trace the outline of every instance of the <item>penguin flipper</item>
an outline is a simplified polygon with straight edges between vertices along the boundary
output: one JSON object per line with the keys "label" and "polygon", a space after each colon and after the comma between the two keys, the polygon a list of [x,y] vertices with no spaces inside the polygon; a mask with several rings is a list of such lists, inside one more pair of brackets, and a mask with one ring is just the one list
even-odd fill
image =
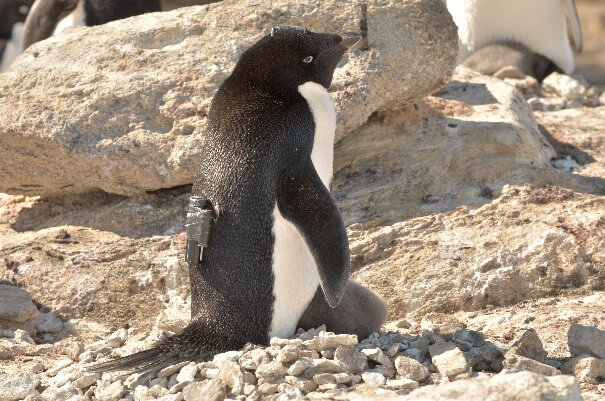
{"label": "penguin flipper", "polygon": [[278,206],[281,214],[289,221],[293,223],[302,235],[313,255],[318,269],[322,289],[327,302],[333,308],[339,304],[343,296],[350,273],[350,255],[347,234],[336,203],[329,191],[323,184],[309,158],[300,165],[285,172],[281,178],[278,193]]}
{"label": "penguin flipper", "polygon": [[50,37],[53,33],[59,21],[66,16],[77,7],[78,0],[36,0],[32,6],[28,14],[24,24],[23,39],[23,51],[32,44]]}
{"label": "penguin flipper", "polygon": [[573,45],[575,50],[579,52],[582,51],[583,43],[581,24],[578,15],[574,0],[565,0],[565,13],[566,23],[571,44]]}

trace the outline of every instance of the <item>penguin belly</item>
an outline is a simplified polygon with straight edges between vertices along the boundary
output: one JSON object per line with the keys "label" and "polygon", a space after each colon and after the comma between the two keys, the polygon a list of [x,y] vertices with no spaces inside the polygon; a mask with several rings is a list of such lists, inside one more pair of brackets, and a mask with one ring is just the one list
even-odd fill
{"label": "penguin belly", "polygon": [[10,39],[7,43],[1,58],[0,59],[0,72],[4,72],[20,54],[21,52],[23,36],[23,29],[24,25],[22,22],[18,22],[13,25]]}
{"label": "penguin belly", "polygon": [[77,4],[76,8],[69,14],[59,21],[53,33],[55,35],[69,28],[78,26],[82,26],[86,25],[85,21],[86,17],[84,7],[84,1],[80,0]]}
{"label": "penguin belly", "polygon": [[[274,245],[272,267],[274,278],[273,293],[274,297],[272,321],[268,337],[288,337],[294,334],[298,321],[312,300],[320,283],[319,273],[313,256],[304,238],[294,225],[282,216],[276,204],[273,213],[273,225]],[[329,189],[333,173],[333,155],[334,137],[336,125],[336,114],[332,100],[326,89],[320,84],[313,82],[308,82],[298,87],[299,93],[305,98],[312,112],[315,128],[314,140],[311,156],[313,165],[324,185]]]}

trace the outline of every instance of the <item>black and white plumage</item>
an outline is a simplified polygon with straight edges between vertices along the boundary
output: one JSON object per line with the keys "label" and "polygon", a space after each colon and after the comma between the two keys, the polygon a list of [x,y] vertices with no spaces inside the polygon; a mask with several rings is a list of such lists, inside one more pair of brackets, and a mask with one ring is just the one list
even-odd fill
{"label": "black and white plumage", "polygon": [[93,26],[149,12],[161,11],[160,0],[40,0],[36,0],[26,20],[24,31],[23,50],[38,41],[43,40],[71,26]]}
{"label": "black and white plumage", "polygon": [[535,76],[540,79],[547,73],[554,70],[559,70],[569,74],[574,70],[573,49],[580,51],[582,47],[582,38],[581,27],[574,0],[446,0],[448,8],[458,28],[459,40],[459,62],[463,63],[477,53],[469,66],[485,74],[491,74],[500,67],[514,65],[527,74]]}
{"label": "black and white plumage", "polygon": [[5,71],[21,51],[22,41],[23,24],[32,5],[33,0],[0,0],[0,72]]}
{"label": "black and white plumage", "polygon": [[214,97],[208,117],[208,127],[191,195],[207,200],[214,216],[201,262],[190,263],[192,322],[183,332],[160,343],[156,348],[93,367],[97,371],[121,369],[143,369],[165,366],[180,360],[196,360],[208,358],[217,353],[240,348],[248,342],[266,345],[272,336],[291,337],[299,325],[307,328],[325,323],[329,330],[366,335],[378,329],[386,317],[386,309],[381,300],[369,290],[349,281],[350,265],[347,235],[336,204],[328,189],[332,178],[333,143],[336,120],[333,104],[327,91],[337,64],[347,49],[358,41],[358,36],[313,33],[301,28],[276,28],[244,53],[231,74]]}

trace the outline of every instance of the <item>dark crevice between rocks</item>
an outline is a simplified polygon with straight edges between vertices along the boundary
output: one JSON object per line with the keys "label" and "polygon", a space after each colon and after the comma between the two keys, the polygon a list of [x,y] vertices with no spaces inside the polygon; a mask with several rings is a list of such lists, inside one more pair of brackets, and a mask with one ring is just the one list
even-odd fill
{"label": "dark crevice between rocks", "polygon": [[555,150],[557,157],[550,160],[554,167],[567,172],[573,172],[574,168],[580,168],[585,165],[596,161],[593,157],[579,148],[569,143],[559,141],[549,132],[547,128],[540,124],[538,126],[540,131]]}

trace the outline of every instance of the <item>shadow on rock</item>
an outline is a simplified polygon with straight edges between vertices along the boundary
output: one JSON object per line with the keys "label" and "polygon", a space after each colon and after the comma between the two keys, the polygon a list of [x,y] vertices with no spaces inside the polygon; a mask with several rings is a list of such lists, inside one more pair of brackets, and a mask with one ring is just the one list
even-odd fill
{"label": "shadow on rock", "polygon": [[[93,228],[98,230],[112,232],[124,237],[137,238],[171,235],[184,231],[184,224],[186,208],[191,189],[190,185],[175,188],[156,191],[136,196],[131,198],[102,192],[97,192],[80,195],[70,195],[63,198],[43,199],[34,202],[32,206],[21,210],[11,228],[18,232],[35,231],[46,228],[64,226],[79,226]],[[69,242],[71,238],[56,238],[55,242],[64,243]]]}

